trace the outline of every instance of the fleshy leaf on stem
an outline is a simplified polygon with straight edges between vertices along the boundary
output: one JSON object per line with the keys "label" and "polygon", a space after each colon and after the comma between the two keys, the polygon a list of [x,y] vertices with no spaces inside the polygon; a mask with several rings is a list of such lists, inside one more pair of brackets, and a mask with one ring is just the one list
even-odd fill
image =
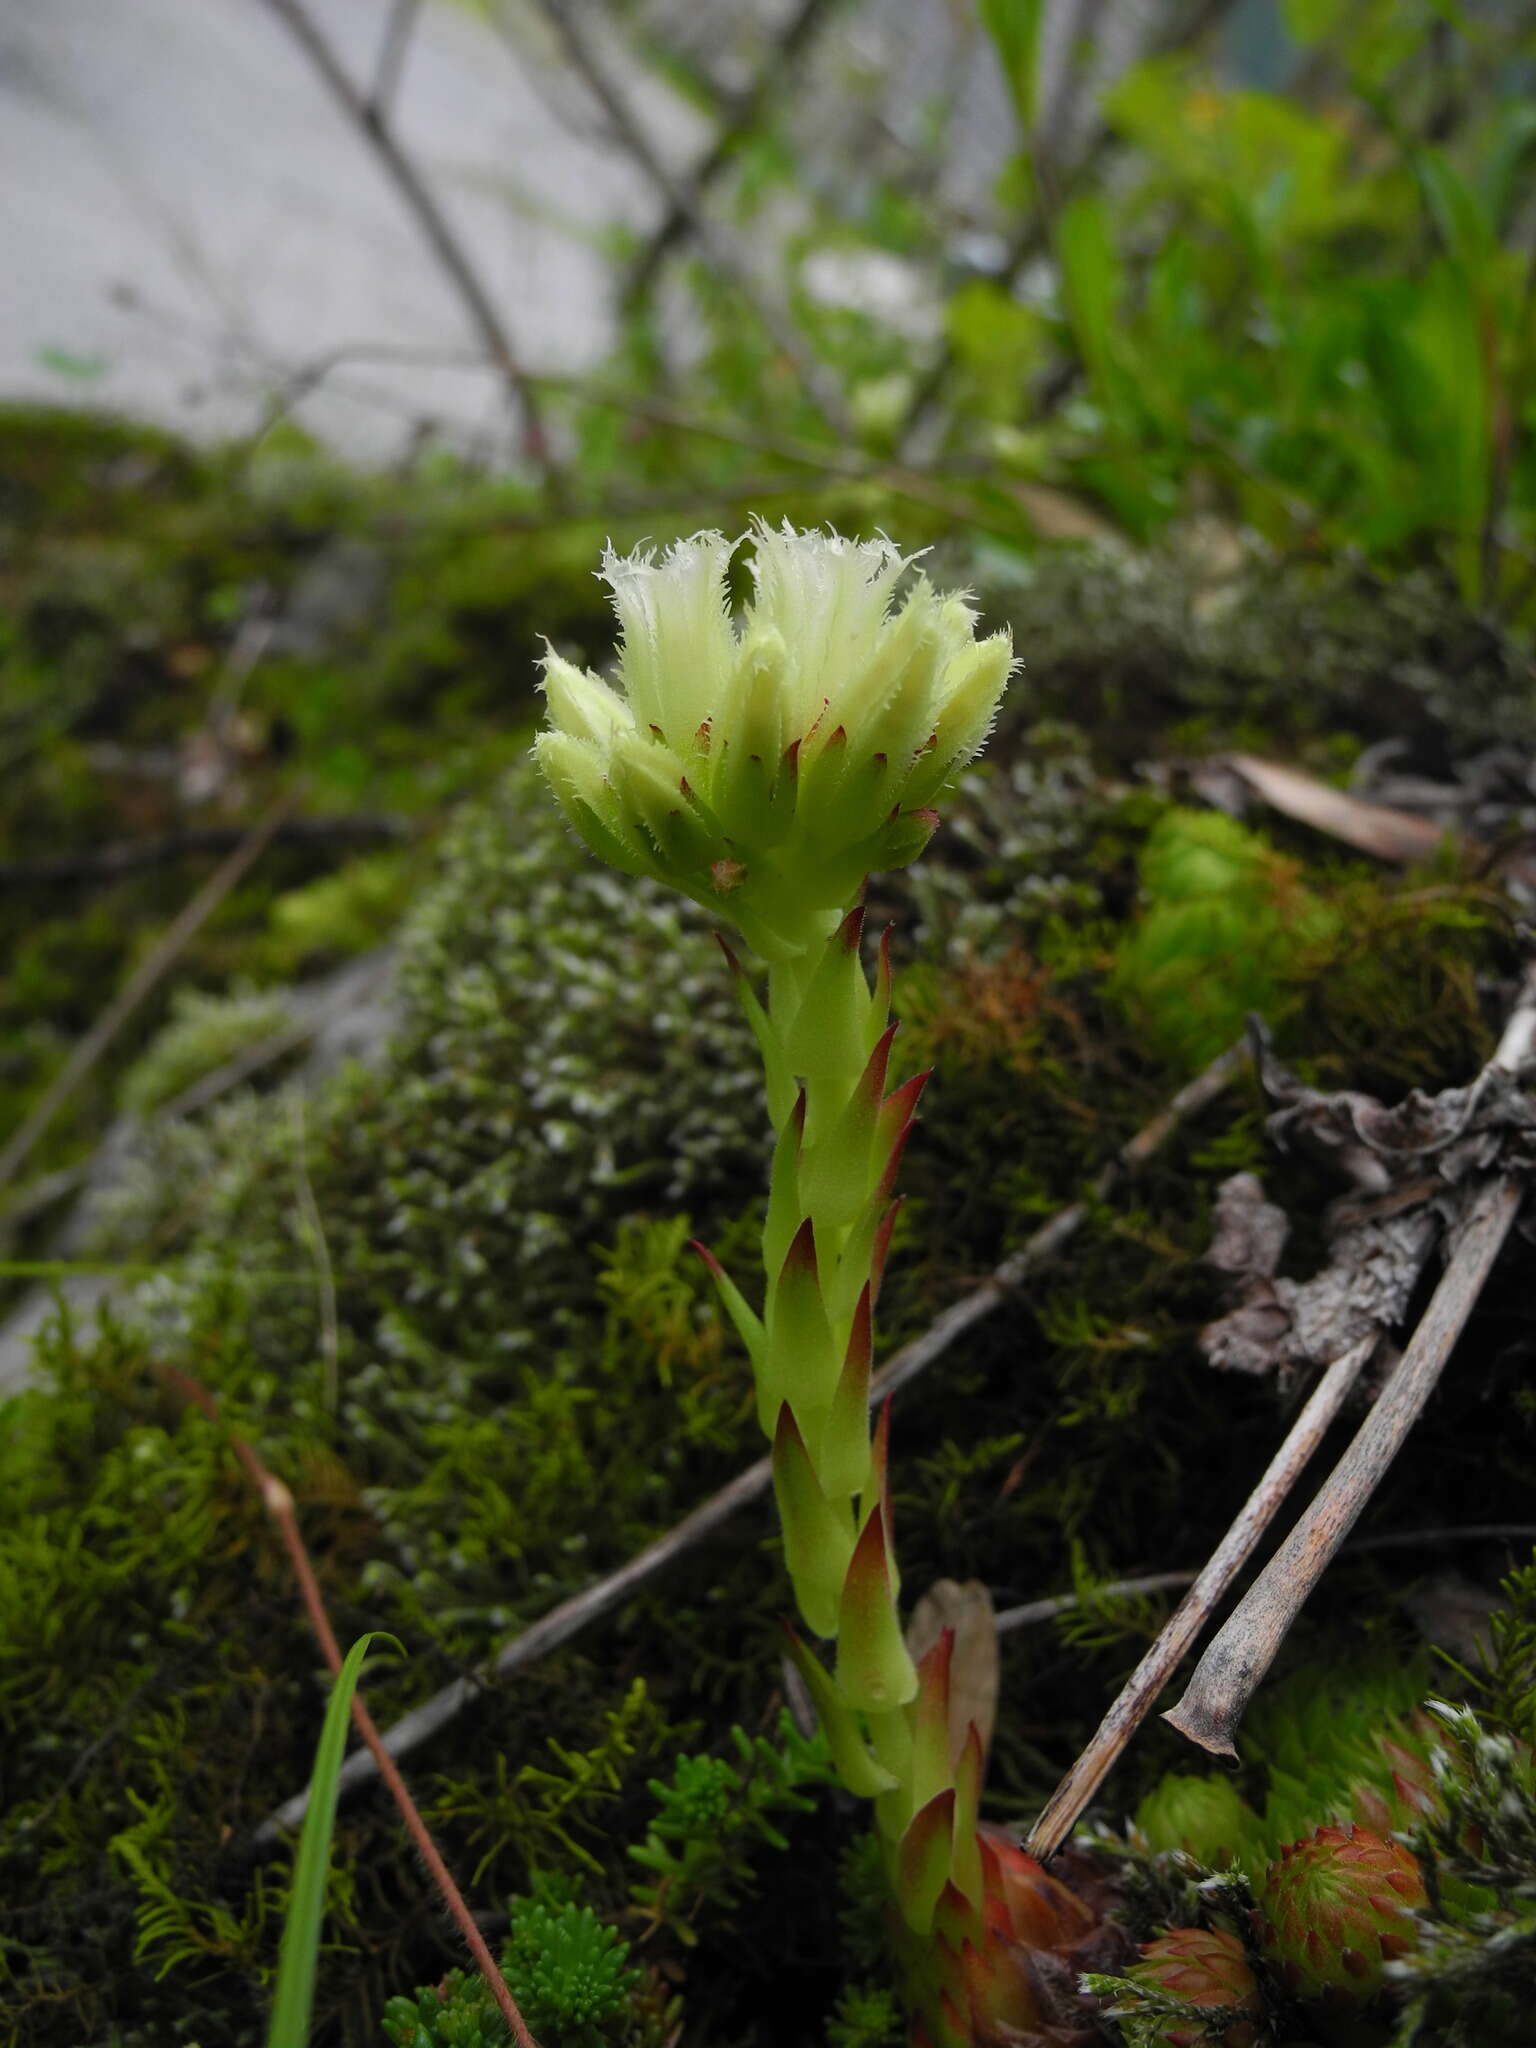
{"label": "fleshy leaf on stem", "polygon": [[768,1209],[763,1232],[763,1257],[766,1270],[771,1273],[781,1269],[796,1236],[806,1220],[807,1210],[800,1197],[799,1165],[803,1142],[806,1108],[805,1090],[801,1087],[776,1139],[770,1176]]}
{"label": "fleshy leaf on stem", "polygon": [[882,1160],[877,1187],[881,1202],[888,1200],[906,1143],[916,1119],[917,1106],[931,1074],[931,1068],[913,1076],[890,1094],[881,1109],[875,1140],[876,1158]]}
{"label": "fleshy leaf on stem", "polygon": [[873,1334],[871,1290],[866,1283],[856,1309],[843,1364],[827,1420],[820,1465],[823,1486],[831,1498],[862,1495],[869,1485],[871,1461],[869,1402]]}
{"label": "fleshy leaf on stem", "polygon": [[980,1732],[975,1724],[971,1723],[954,1772],[956,1799],[952,1876],[956,1887],[970,1899],[979,1911],[984,1899],[984,1884],[978,1835],[980,1798],[985,1770],[985,1753]]}
{"label": "fleshy leaf on stem", "polygon": [[711,1250],[697,1239],[690,1239],[690,1244],[706,1265],[732,1322],[748,1351],[755,1372],[761,1372],[765,1348],[765,1331],[761,1320],[726,1273]]}
{"label": "fleshy leaf on stem", "polygon": [[851,1516],[826,1498],[795,1414],[787,1402],[780,1407],[772,1452],[773,1483],[780,1516],[786,1562],[806,1624],[819,1636],[830,1637],[837,1633],[845,1596],[842,1589],[851,1565],[854,1542]]}
{"label": "fleshy leaf on stem", "polygon": [[917,1689],[913,1722],[913,1753],[910,1787],[913,1809],[920,1808],[939,1791],[954,1783],[949,1730],[951,1662],[955,1638],[953,1629],[944,1629],[917,1665]]}
{"label": "fleshy leaf on stem", "polygon": [[838,1645],[837,1676],[840,1690],[851,1705],[877,1711],[907,1704],[916,1692],[916,1672],[903,1639],[891,1581],[884,1515],[871,1511],[854,1548],[843,1585],[836,1630]]}
{"label": "fleshy leaf on stem", "polygon": [[932,1931],[935,1909],[950,1877],[953,1827],[956,1799],[954,1787],[946,1787],[919,1808],[902,1836],[896,1855],[894,1888],[899,1909],[908,1928],[920,1936]]}
{"label": "fleshy leaf on stem", "polygon": [[811,973],[795,1013],[782,1032],[784,1057],[792,1073],[809,1078],[858,1072],[865,1063],[864,1039],[871,999],[858,948],[865,912],[858,904],[846,916]]}
{"label": "fleshy leaf on stem", "polygon": [[732,974],[738,993],[763,1059],[770,1118],[776,1129],[781,1129],[796,1101],[797,1085],[783,1053],[779,1038],[746,972],[731,946],[720,933],[715,934]]}
{"label": "fleshy leaf on stem", "polygon": [[809,1151],[802,1179],[805,1207],[826,1228],[840,1228],[854,1223],[868,1198],[871,1185],[871,1153],[882,1107],[891,1045],[899,1025],[892,1022],[878,1040],[843,1111]]}
{"label": "fleshy leaf on stem", "polygon": [[838,1349],[822,1295],[813,1221],[806,1216],[796,1234],[768,1296],[765,1319],[769,1355],[781,1397],[798,1411],[825,1410],[831,1403],[839,1370]]}
{"label": "fleshy leaf on stem", "polygon": [[836,1771],[845,1788],[858,1797],[875,1798],[896,1788],[897,1780],[877,1759],[859,1729],[856,1717],[840,1697],[831,1675],[811,1649],[786,1627],[789,1654],[810,1695],[826,1737]]}

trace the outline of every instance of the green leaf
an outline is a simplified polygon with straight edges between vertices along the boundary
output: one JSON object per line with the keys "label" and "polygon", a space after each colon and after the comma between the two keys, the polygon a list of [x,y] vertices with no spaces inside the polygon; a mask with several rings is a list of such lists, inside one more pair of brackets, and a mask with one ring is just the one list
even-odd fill
{"label": "green leaf", "polygon": [[1130,427],[1131,395],[1120,357],[1117,331],[1124,276],[1110,230],[1108,210],[1099,198],[1085,195],[1064,206],[1056,220],[1055,241],[1068,317],[1079,349],[1101,401],[1122,427]]}
{"label": "green leaf", "polygon": [[1286,32],[1295,41],[1304,45],[1321,40],[1333,33],[1339,25],[1344,12],[1344,0],[1285,0],[1283,15]]}
{"label": "green leaf", "polygon": [[95,354],[87,355],[78,353],[56,345],[46,344],[34,349],[34,359],[38,365],[75,382],[87,383],[97,381],[106,374],[110,366],[108,358]]}
{"label": "green leaf", "polygon": [[347,1729],[354,1696],[369,1646],[381,1638],[405,1654],[396,1637],[374,1630],[357,1639],[349,1651],[331,1692],[310,1780],[308,1805],[295,1865],[293,1884],[282,1940],[267,2048],[303,2048],[307,2040],[328,1882],[330,1850]]}
{"label": "green leaf", "polygon": [[1034,127],[1040,36],[1044,13],[1043,0],[980,0],[979,11],[982,25],[995,46],[1006,85],[1013,100],[1023,130],[1027,133]]}
{"label": "green leaf", "polygon": [[1497,243],[1491,222],[1477,193],[1459,174],[1441,150],[1427,146],[1414,153],[1414,164],[1428,211],[1449,257],[1467,274],[1467,282],[1473,286],[1485,280],[1488,266],[1497,258]]}

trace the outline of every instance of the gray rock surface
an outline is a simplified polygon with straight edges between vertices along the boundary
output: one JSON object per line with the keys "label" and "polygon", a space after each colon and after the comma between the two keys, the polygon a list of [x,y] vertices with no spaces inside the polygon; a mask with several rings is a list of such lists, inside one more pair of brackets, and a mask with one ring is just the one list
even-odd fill
{"label": "gray rock surface", "polygon": [[[450,354],[473,347],[462,309],[365,140],[341,119],[303,54],[261,0],[0,0],[0,248],[8,287],[0,295],[0,396],[110,406],[210,438],[251,429],[285,376],[332,350],[359,343]],[[461,5],[423,7],[398,89],[398,129],[472,253],[528,365],[573,372],[592,366],[609,345],[608,264],[599,237],[617,223],[642,224],[656,203],[594,124],[533,15],[513,13],[506,38]],[[506,435],[501,387],[483,367],[361,361],[333,373],[296,411],[314,431],[359,458],[387,457],[423,416],[447,424],[461,441]],[[358,79],[370,78],[387,12],[385,0],[305,0]],[[673,150],[696,148],[703,117],[633,65],[624,74],[650,129]]]}

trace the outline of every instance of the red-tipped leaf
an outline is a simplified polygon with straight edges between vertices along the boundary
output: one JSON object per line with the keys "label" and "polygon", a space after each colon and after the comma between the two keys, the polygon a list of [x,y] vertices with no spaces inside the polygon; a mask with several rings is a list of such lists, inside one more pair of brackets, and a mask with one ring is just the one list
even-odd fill
{"label": "red-tipped leaf", "polygon": [[892,1587],[883,1516],[877,1511],[867,1518],[847,1568],[838,1615],[838,1685],[848,1704],[878,1713],[903,1705],[914,1696],[917,1675],[903,1638]]}
{"label": "red-tipped leaf", "polygon": [[897,1781],[876,1759],[864,1739],[853,1714],[839,1696],[831,1676],[818,1657],[786,1626],[789,1654],[809,1693],[827,1738],[834,1765],[844,1786],[857,1797],[873,1798],[894,1788]]}
{"label": "red-tipped leaf", "polygon": [[931,1932],[936,1905],[949,1879],[955,1792],[948,1787],[918,1808],[897,1849],[894,1885],[898,1907],[908,1927],[919,1936]]}
{"label": "red-tipped leaf", "polygon": [[771,1458],[773,1483],[780,1516],[785,1557],[803,1616],[815,1635],[829,1637],[838,1631],[854,1536],[848,1514],[829,1501],[821,1486],[795,1416],[787,1402],[780,1407]]}
{"label": "red-tipped leaf", "polygon": [[762,1369],[766,1340],[763,1323],[725,1272],[712,1252],[699,1240],[691,1239],[690,1244],[707,1266],[727,1313],[748,1351],[755,1373]]}
{"label": "red-tipped leaf", "polygon": [[807,1216],[796,1233],[769,1296],[766,1315],[768,1368],[786,1399],[797,1408],[825,1410],[831,1403],[839,1368],[835,1338],[822,1296],[813,1222]]}
{"label": "red-tipped leaf", "polygon": [[896,1219],[904,1203],[905,1197],[897,1197],[885,1211],[876,1229],[871,1261],[872,1306],[877,1305]]}
{"label": "red-tipped leaf", "polygon": [[913,1719],[913,1752],[910,1785],[914,1808],[920,1807],[953,1782],[949,1730],[950,1698],[950,1669],[955,1637],[953,1628],[945,1628],[918,1663],[916,1704]]}
{"label": "red-tipped leaf", "polygon": [[869,1394],[872,1352],[871,1292],[867,1284],[861,1294],[827,1422],[821,1460],[821,1473],[825,1491],[833,1498],[862,1494],[868,1485],[871,1459],[869,1415]]}

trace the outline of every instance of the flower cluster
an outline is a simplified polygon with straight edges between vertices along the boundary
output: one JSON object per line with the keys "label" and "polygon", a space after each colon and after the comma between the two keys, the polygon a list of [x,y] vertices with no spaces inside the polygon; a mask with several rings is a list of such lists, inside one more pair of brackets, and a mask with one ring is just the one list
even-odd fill
{"label": "flower cluster", "polygon": [[648,549],[623,558],[607,552],[600,574],[612,589],[622,639],[613,685],[548,651],[543,676],[551,725],[536,741],[536,754],[570,822],[596,854],[621,870],[661,878],[727,918],[764,958],[789,957],[825,937],[871,871],[906,865],[922,851],[937,821],[928,806],[983,744],[1013,665],[1008,635],[976,639],[974,612],[961,596],[938,594],[919,572],[898,602],[897,587],[911,561],[884,538],[865,542],[757,522],[752,532],[752,595],[738,628],[731,616],[727,576],[741,542],[710,531],[676,543],[658,561]]}

